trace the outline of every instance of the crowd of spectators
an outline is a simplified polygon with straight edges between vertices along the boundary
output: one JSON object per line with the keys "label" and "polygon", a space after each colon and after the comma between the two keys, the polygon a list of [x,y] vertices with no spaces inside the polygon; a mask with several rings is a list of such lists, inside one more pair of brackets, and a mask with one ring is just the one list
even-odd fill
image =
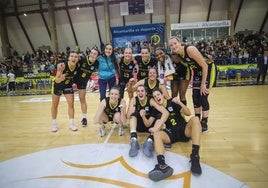
{"label": "crowd of spectators", "polygon": [[[223,39],[219,39],[214,41],[206,40],[191,43],[196,46],[203,54],[210,55],[213,57],[216,65],[222,65],[245,64],[255,64],[258,56],[263,53],[264,46],[267,46],[267,33],[262,33],[248,34],[246,35],[242,33],[236,33],[233,37],[229,36]],[[66,57],[69,47],[67,47],[66,52],[62,52],[57,54],[53,54],[49,49],[43,50],[39,49],[34,53],[18,54],[15,50],[12,55],[14,56],[3,59],[0,65],[0,75],[6,75],[12,69],[16,77],[22,77],[26,73],[33,73],[48,72],[52,73],[55,69],[57,62],[63,61]],[[89,48],[85,49],[85,53],[88,53]]]}
{"label": "crowd of spectators", "polygon": [[264,47],[267,46],[267,34],[265,33],[246,34],[242,33],[237,33],[232,37],[229,36],[224,39],[220,39],[215,41],[200,41],[195,44],[200,51],[204,54],[212,56],[216,65],[222,65],[245,64],[252,64],[257,63],[257,57],[263,54]]}
{"label": "crowd of spectators", "polygon": [[10,70],[11,70],[15,73],[16,77],[23,77],[25,73],[35,73],[35,74],[43,72],[48,72],[52,73],[55,69],[57,61],[61,58],[60,54],[55,55],[49,50],[37,50],[36,53],[29,54],[31,53],[27,52],[26,54],[19,54],[15,51],[13,52],[13,56],[8,58],[5,58],[1,63],[1,74],[4,74]]}

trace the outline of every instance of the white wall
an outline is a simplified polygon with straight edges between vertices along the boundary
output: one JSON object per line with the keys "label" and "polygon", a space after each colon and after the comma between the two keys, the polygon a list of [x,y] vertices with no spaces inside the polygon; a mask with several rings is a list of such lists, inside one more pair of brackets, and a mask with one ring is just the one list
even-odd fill
{"label": "white wall", "polygon": [[[95,45],[99,46],[100,45],[98,33],[92,6],[85,8],[80,8],[80,10],[73,9],[69,10],[76,35],[81,50],[85,50],[87,47],[91,47]],[[259,30],[267,10],[268,4],[268,0],[244,0],[241,12],[235,30],[236,32],[247,29],[257,31]],[[43,45],[50,45],[50,40],[46,29],[40,14],[31,14],[25,17],[21,15],[20,18],[24,26],[35,49]],[[183,0],[182,6],[181,23],[206,21],[210,0]],[[74,48],[75,42],[69,22],[66,11],[55,11],[59,50],[64,52],[67,46]],[[16,18],[14,17],[7,17],[6,20],[10,44],[16,50],[20,53],[32,52],[31,48]],[[222,20],[226,20],[227,18],[228,1],[214,0],[212,5],[212,9],[209,21]],[[165,23],[165,0],[154,0],[154,12],[152,18],[153,23]],[[141,15],[133,15],[125,16],[125,25],[150,24],[150,14],[143,14]],[[110,22],[111,26],[123,26],[123,20],[120,14],[120,8],[119,4],[110,5]],[[105,43],[107,42],[105,33],[104,10],[104,6],[97,6],[96,8],[102,41]],[[178,23],[179,5],[179,0],[170,0],[170,23]],[[81,3],[86,3],[89,1],[73,1],[72,4]],[[237,10],[240,0],[235,0],[235,8]],[[38,3],[38,0],[27,0],[27,3],[33,2]],[[268,26],[267,22],[263,31],[268,32]],[[48,13],[44,13],[47,24],[48,22]],[[34,6],[35,10],[39,6]],[[24,1],[18,1],[21,3]]]}

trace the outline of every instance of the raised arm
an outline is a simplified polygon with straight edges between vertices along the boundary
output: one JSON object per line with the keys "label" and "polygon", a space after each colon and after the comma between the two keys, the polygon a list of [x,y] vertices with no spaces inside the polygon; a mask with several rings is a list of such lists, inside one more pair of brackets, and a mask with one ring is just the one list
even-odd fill
{"label": "raised arm", "polygon": [[55,82],[58,83],[59,83],[65,80],[65,74],[63,74],[63,72],[65,68],[65,64],[63,63],[59,63],[57,66],[57,70],[55,78]]}
{"label": "raised arm", "polygon": [[101,122],[101,118],[103,113],[106,106],[106,101],[104,98],[100,103],[97,110],[95,115],[94,118],[94,124],[97,124]]}
{"label": "raised arm", "polygon": [[150,105],[152,106],[161,113],[161,118],[157,120],[153,128],[149,128],[151,129],[149,131],[154,133],[155,132],[159,131],[164,124],[167,120],[169,116],[169,113],[165,107],[158,104],[153,100],[155,99],[151,99],[150,101]]}
{"label": "raised arm", "polygon": [[136,83],[134,78],[131,78],[129,82],[128,88],[129,98],[133,98],[134,94],[134,93],[139,85],[144,85],[144,81],[145,83],[144,79],[141,80],[137,82]]}
{"label": "raised arm", "polygon": [[173,102],[181,106],[181,110],[184,115],[189,116],[191,115],[191,112],[189,108],[180,101],[178,97],[174,97],[172,100]]}
{"label": "raised arm", "polygon": [[127,119],[129,119],[132,113],[133,114],[135,112],[135,108],[136,98],[131,98],[130,100],[128,109],[127,114]]}
{"label": "raised arm", "polygon": [[168,92],[166,88],[166,85],[165,84],[161,84],[160,83],[159,88],[162,92],[164,96],[166,99],[170,99],[171,97]]}

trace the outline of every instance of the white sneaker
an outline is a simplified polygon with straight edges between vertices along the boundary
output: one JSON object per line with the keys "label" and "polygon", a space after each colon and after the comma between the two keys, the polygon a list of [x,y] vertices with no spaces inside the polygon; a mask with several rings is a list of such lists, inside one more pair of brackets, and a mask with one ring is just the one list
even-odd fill
{"label": "white sneaker", "polygon": [[119,125],[118,135],[120,136],[124,135],[124,132],[123,125]]}
{"label": "white sneaker", "polygon": [[99,129],[99,133],[100,137],[103,137],[105,134],[105,126],[103,125],[101,125]]}
{"label": "white sneaker", "polygon": [[70,124],[70,129],[73,131],[77,131],[78,130],[76,126],[73,124],[71,126]]}
{"label": "white sneaker", "polygon": [[57,132],[58,130],[57,126],[56,125],[52,125],[51,132]]}

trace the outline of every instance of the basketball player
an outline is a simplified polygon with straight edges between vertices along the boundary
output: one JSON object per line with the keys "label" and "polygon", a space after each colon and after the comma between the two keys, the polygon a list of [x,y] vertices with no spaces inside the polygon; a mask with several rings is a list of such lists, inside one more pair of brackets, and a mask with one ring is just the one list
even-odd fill
{"label": "basketball player", "polygon": [[[130,101],[127,117],[129,119],[130,127],[130,132],[131,136],[130,141],[130,145],[131,147],[129,151],[129,155],[130,157],[134,157],[138,155],[138,152],[140,147],[138,142],[137,131],[140,132],[145,132],[149,133],[149,128],[153,127],[155,124],[155,120],[157,117],[153,115],[158,114],[160,111],[162,115],[160,119],[157,124],[163,125],[169,115],[167,110],[163,107],[157,104],[154,100],[149,97],[148,98],[147,90],[146,86],[142,85],[138,85],[137,87],[137,91],[136,92],[137,96],[132,98]],[[145,155],[149,158],[153,156],[153,136],[151,133],[146,140],[142,145],[142,150]],[[154,108],[158,111],[157,114]]]}
{"label": "basketball player", "polygon": [[111,122],[111,121],[117,124],[119,124],[119,129],[118,133],[121,137],[124,133],[123,126],[126,122],[126,104],[125,100],[120,98],[120,89],[115,86],[110,89],[109,93],[109,97],[104,98],[100,103],[97,111],[96,112],[94,119],[94,124],[99,124],[100,126],[99,131],[100,137],[106,136],[105,135],[105,125],[107,122]]}
{"label": "basketball player", "polygon": [[[194,46],[192,46],[186,45],[181,42],[180,42],[178,38],[173,36],[169,40],[169,46],[173,53],[178,55],[182,60],[183,62],[189,66],[191,70],[193,70],[200,75],[201,75],[200,80],[199,88],[200,96],[207,96],[209,93],[209,88],[207,88],[207,83],[206,85],[208,73],[208,65],[205,60],[205,59],[198,49]],[[207,127],[207,122],[203,121],[201,118],[201,114],[197,111],[195,114],[195,116],[199,117],[203,127],[203,132],[205,132],[208,130]],[[205,106],[204,107],[204,111],[208,111],[209,110],[209,106],[207,105]],[[194,105],[197,104],[195,100],[197,100],[193,98],[193,101]],[[198,108],[201,106],[200,103],[194,108]]]}
{"label": "basketball player", "polygon": [[89,53],[89,55],[83,56],[81,58],[78,64],[78,69],[77,73],[74,77],[74,81],[76,84],[79,91],[79,98],[81,106],[82,114],[82,119],[81,123],[83,127],[86,126],[87,126],[87,111],[86,94],[86,90],[87,84],[92,74],[98,70],[99,62],[97,61],[97,57],[98,57],[100,53],[98,49],[96,48],[92,48]]}
{"label": "basketball player", "polygon": [[124,96],[125,89],[128,84],[130,79],[133,78],[133,73],[135,68],[135,64],[133,60],[134,56],[133,58],[132,49],[130,48],[125,48],[123,56],[120,58],[119,59],[119,65],[120,71],[119,78],[120,94],[120,96],[123,100]]}
{"label": "basketball player", "polygon": [[202,72],[200,69],[194,69],[193,81],[193,85],[192,90],[193,88],[192,97],[194,107],[195,115],[195,116],[199,117],[199,120],[201,117],[202,132],[208,132],[208,119],[209,115],[210,105],[208,98],[214,84],[216,80],[216,67],[212,58],[212,56],[207,56],[205,57],[204,57],[206,62],[208,65],[208,75],[205,84],[209,91],[208,93],[201,95],[200,88],[201,90],[201,86]]}
{"label": "basketball player", "polygon": [[67,101],[68,107],[68,112],[70,128],[73,131],[77,131],[77,128],[74,123],[74,92],[72,87],[73,83],[73,79],[77,72],[77,63],[79,60],[79,56],[77,52],[75,51],[70,51],[68,58],[68,61],[63,63],[59,63],[57,66],[57,72],[53,83],[52,94],[52,105],[51,109],[52,123],[52,127],[51,131],[53,132],[57,132],[58,131],[56,119],[57,118],[59,101],[60,101],[60,97],[63,93]]}
{"label": "basketball player", "polygon": [[148,173],[149,178],[154,181],[159,181],[168,177],[173,174],[173,169],[166,164],[164,155],[165,151],[164,144],[170,144],[181,141],[182,142],[188,142],[191,137],[192,143],[192,152],[190,156],[191,167],[191,171],[193,174],[200,175],[202,172],[200,164],[199,150],[200,146],[201,132],[201,126],[198,117],[191,117],[188,122],[185,120],[184,115],[190,116],[192,111],[186,106],[176,97],[172,99],[165,99],[162,93],[159,89],[153,90],[153,97],[156,103],[166,108],[169,112],[169,116],[165,124],[165,129],[161,131],[161,126],[157,126],[160,125],[156,123],[154,127],[150,128],[149,130],[154,136],[154,145],[157,156],[158,163],[153,170]]}
{"label": "basketball player", "polygon": [[157,62],[156,58],[152,57],[151,58],[151,53],[149,47],[142,47],[141,50],[141,55],[139,55],[135,56],[135,62],[138,66],[138,70],[137,79],[140,80],[144,79],[144,78],[148,77],[148,69],[152,67],[156,67],[157,63]]}
{"label": "basketball player", "polygon": [[204,59],[202,55],[199,51],[195,46],[190,46],[183,44],[179,40],[178,38],[173,36],[169,40],[169,46],[172,51],[172,53],[179,55],[183,62],[187,64],[191,69],[198,69],[202,71],[201,85],[200,92],[201,95],[208,94],[209,90],[206,88],[206,84],[205,84],[207,76],[208,68],[208,66]]}
{"label": "basketball player", "polygon": [[131,78],[130,81],[129,87],[128,89],[130,94],[130,98],[134,97],[133,96],[133,94],[136,90],[137,86],[142,85],[144,85],[147,89],[147,96],[150,98],[152,98],[152,91],[156,88],[160,88],[164,94],[166,98],[170,98],[169,94],[166,88],[165,84],[161,84],[159,80],[158,79],[158,75],[157,71],[155,67],[150,67],[148,70],[148,78],[145,78],[141,80],[136,83]]}

